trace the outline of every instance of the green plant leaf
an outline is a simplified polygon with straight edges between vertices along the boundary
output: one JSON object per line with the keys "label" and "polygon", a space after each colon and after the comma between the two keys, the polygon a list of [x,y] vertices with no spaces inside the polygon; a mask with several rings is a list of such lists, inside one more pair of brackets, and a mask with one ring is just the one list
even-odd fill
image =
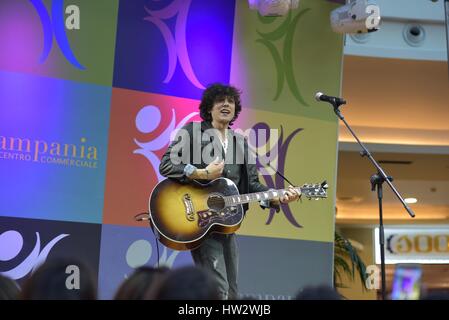
{"label": "green plant leaf", "polygon": [[352,246],[350,242],[337,232],[335,232],[334,243],[334,284],[336,287],[343,288],[342,284],[340,283],[342,278],[342,273],[347,275],[350,279],[354,280],[355,276],[356,272],[362,283],[362,287],[365,291],[366,287],[366,281],[367,277],[366,270],[366,266],[360,257],[356,249]]}

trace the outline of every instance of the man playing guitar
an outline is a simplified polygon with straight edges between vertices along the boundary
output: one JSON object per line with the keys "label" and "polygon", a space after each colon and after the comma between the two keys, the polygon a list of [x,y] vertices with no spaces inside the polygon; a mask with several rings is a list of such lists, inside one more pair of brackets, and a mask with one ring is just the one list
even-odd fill
{"label": "man playing guitar", "polygon": [[[187,135],[187,139],[175,139],[170,145],[161,159],[159,170],[162,175],[168,178],[175,179],[182,183],[188,183],[195,180],[205,183],[220,177],[228,178],[234,182],[241,194],[268,191],[268,187],[259,182],[256,164],[248,160],[248,145],[246,140],[229,128],[237,118],[242,109],[239,89],[231,86],[220,84],[212,84],[204,91],[199,108],[202,123],[189,123],[181,129]],[[208,270],[216,277],[222,299],[238,299],[237,279],[238,273],[238,251],[235,233],[225,234],[215,232],[208,235],[199,247],[192,249],[191,253],[195,264]],[[260,204],[263,208],[274,207],[279,211],[279,203],[286,203],[300,199],[300,192],[290,186],[281,196],[268,201],[261,200]],[[200,134],[200,139],[194,138],[196,129]],[[214,145],[213,150],[206,149],[210,144]],[[244,211],[248,210],[248,204],[243,204]],[[204,139],[204,135],[211,137],[209,141]],[[174,155],[179,157],[176,161]],[[243,151],[243,157],[239,157]],[[180,164],[179,158],[183,159]]]}

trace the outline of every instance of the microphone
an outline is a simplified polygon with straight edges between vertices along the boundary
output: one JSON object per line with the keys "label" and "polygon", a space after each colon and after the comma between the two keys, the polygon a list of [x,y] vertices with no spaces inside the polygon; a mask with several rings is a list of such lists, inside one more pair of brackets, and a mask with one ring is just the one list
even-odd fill
{"label": "microphone", "polygon": [[346,102],[344,99],[336,97],[326,95],[321,92],[317,92],[315,96],[315,99],[318,101],[323,101],[328,102],[335,106],[335,104],[339,105],[346,104]]}

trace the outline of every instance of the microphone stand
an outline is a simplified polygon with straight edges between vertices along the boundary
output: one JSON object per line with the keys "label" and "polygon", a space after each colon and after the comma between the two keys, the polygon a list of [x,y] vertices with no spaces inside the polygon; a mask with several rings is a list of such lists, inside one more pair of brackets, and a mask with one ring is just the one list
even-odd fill
{"label": "microphone stand", "polygon": [[449,0],[444,0],[443,4],[445,9],[445,20],[446,38],[448,62],[449,60]]}
{"label": "microphone stand", "polygon": [[371,190],[375,191],[377,187],[377,192],[379,211],[379,239],[381,262],[381,275],[382,289],[381,287],[382,300],[386,299],[385,263],[385,253],[384,249],[385,245],[383,221],[382,203],[383,195],[383,191],[382,186],[384,182],[386,182],[412,218],[416,217],[415,216],[414,212],[410,209],[392,183],[393,178],[387,175],[368,150],[360,140],[346,121],[338,108],[346,102],[341,99],[332,98],[329,102],[333,105],[334,111],[337,116],[345,125],[362,149],[360,156],[368,158],[377,170],[377,173],[370,176]]}

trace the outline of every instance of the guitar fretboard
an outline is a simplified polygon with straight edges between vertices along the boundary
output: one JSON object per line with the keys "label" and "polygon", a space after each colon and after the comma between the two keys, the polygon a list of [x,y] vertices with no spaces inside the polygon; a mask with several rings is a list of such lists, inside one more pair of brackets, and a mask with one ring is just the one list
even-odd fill
{"label": "guitar fretboard", "polygon": [[[286,189],[280,189],[276,190],[272,190],[261,192],[252,193],[240,195],[227,196],[225,197],[224,198],[226,206],[230,206],[239,204],[243,204],[255,201],[268,200],[274,199],[274,198],[283,196],[286,191]],[[294,188],[297,190],[301,191],[301,188]]]}

